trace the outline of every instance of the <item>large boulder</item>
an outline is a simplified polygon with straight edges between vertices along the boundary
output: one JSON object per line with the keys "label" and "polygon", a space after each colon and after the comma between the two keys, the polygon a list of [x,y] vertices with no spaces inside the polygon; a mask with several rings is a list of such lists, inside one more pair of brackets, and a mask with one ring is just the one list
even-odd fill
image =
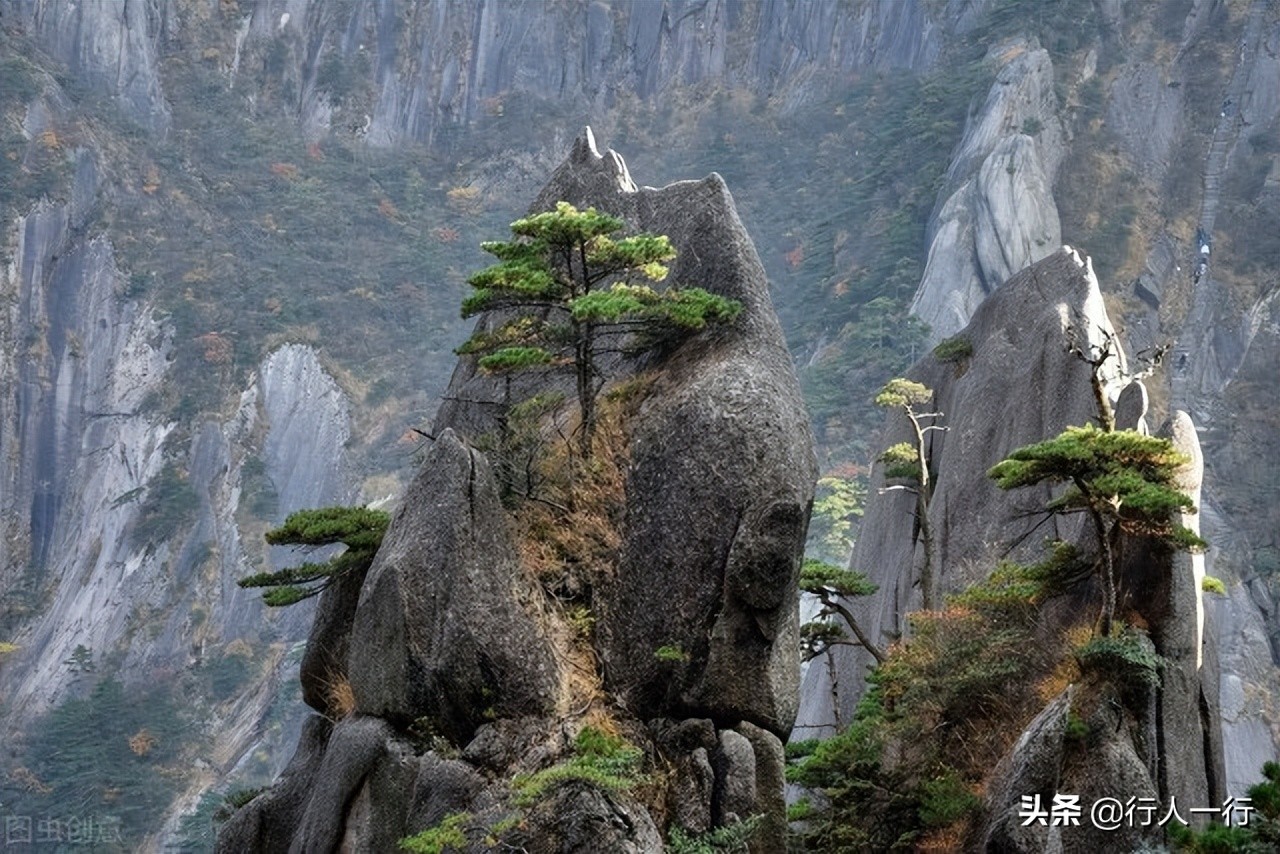
{"label": "large boulder", "polygon": [[[337,715],[323,692],[326,678],[348,678],[357,707],[308,766],[314,775],[279,827],[262,828],[247,810],[234,839],[253,849],[269,830],[278,850],[390,850],[396,841],[464,812],[468,850],[488,850],[494,840],[532,852],[660,852],[665,827],[674,823],[693,833],[764,814],[751,851],[778,851],[786,836],[782,742],[794,719],[798,686],[798,573],[817,470],[807,416],[758,259],[719,176],[658,189],[636,187],[616,153],[599,154],[588,130],[533,207],[540,211],[561,200],[609,211],[637,230],[669,235],[678,253],[670,279],[738,300],[744,308],[733,322],[638,357],[615,357],[604,366],[619,381],[644,373],[615,438],[625,506],[611,517],[617,544],[584,583],[596,631],[574,631],[524,568],[486,458],[461,437],[480,438],[501,424],[501,401],[516,402],[569,381],[551,374],[494,378],[463,358],[437,417],[434,444],[390,525],[366,579],[345,578],[322,601],[304,674],[309,702]],[[642,788],[597,785],[578,768],[577,737],[603,713],[603,728],[618,727],[650,765],[675,771],[648,777]],[[554,769],[535,803],[523,803],[510,781]],[[588,680],[589,701],[580,706],[585,661],[598,661],[604,685]],[[641,797],[657,794],[671,809],[648,808]]]}
{"label": "large boulder", "polygon": [[[607,211],[638,231],[668,235],[677,253],[667,280],[741,301],[744,309],[731,324],[691,338],[675,350],[611,365],[615,377],[658,368],[647,394],[627,425],[626,511],[615,573],[601,585],[598,641],[608,687],[639,717],[707,717],[729,724],[745,719],[784,736],[795,717],[799,674],[797,580],[816,472],[811,432],[793,367],[769,295],[765,274],[724,182],[718,174],[661,188],[637,187],[617,152],[600,153],[588,128],[531,208],[546,211],[560,201]],[[495,407],[478,402],[504,399],[497,381],[478,372],[472,360],[462,360],[435,423],[478,436],[494,428]],[[538,389],[520,387],[513,381],[513,400]],[[676,653],[661,660],[653,654],[663,646]]]}
{"label": "large boulder", "polygon": [[236,854],[271,854],[288,850],[308,806],[313,788],[316,784],[333,727],[329,720],[319,716],[310,716],[304,724],[294,756],[269,790],[260,794],[236,812],[218,828],[215,851]]}
{"label": "large boulder", "polygon": [[521,572],[496,487],[484,458],[447,430],[439,435],[389,527],[361,594],[351,635],[348,668],[357,708],[362,714],[377,715],[405,724],[426,716],[440,735],[459,745],[466,743],[487,719],[542,714],[553,709],[560,676],[548,640],[536,617],[539,597]]}

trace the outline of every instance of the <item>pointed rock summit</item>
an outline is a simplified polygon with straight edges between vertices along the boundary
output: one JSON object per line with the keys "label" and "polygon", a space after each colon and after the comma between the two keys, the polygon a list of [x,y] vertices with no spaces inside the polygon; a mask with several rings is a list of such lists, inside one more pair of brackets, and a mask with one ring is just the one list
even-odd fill
{"label": "pointed rock summit", "polygon": [[[329,652],[308,657],[308,701],[340,721],[309,726],[287,777],[235,815],[219,833],[219,851],[391,850],[399,839],[453,820],[472,851],[488,850],[494,838],[518,851],[660,851],[672,821],[695,833],[761,816],[750,846],[756,854],[784,850],[786,832],[782,741],[795,719],[799,684],[797,580],[817,470],[807,415],[756,253],[719,175],[660,188],[636,187],[618,153],[600,152],[587,128],[531,208],[542,212],[562,201],[618,216],[628,232],[667,235],[676,252],[667,281],[741,302],[735,319],[641,354],[615,354],[606,359],[598,459],[578,460],[564,433],[578,419],[572,376],[546,370],[499,377],[479,370],[474,357],[461,358],[434,425],[435,443],[388,530],[365,580],[327,590],[313,640]],[[558,391],[567,402],[529,428],[539,455],[528,464],[558,470],[572,496],[561,501],[506,495],[492,473],[509,450],[514,404]],[[329,671],[348,681],[355,708],[341,709],[321,696],[322,665],[345,651],[345,666]],[[504,319],[482,314],[477,327],[492,330]],[[583,480],[598,484],[603,494],[578,494]]]}

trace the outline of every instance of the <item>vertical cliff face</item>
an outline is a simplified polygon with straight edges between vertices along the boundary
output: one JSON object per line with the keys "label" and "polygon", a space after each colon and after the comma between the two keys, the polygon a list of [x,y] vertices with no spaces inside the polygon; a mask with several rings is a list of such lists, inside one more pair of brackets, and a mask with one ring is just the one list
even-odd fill
{"label": "vertical cliff face", "polygon": [[[986,472],[1016,449],[1057,435],[1068,426],[1088,423],[1097,415],[1088,366],[1066,348],[1070,335],[1088,336],[1093,347],[1118,339],[1088,259],[1065,247],[1013,276],[978,307],[971,322],[957,334],[967,354],[953,358],[925,357],[908,375],[934,391],[929,410],[942,413],[935,422],[946,429],[928,438],[928,461],[934,485],[927,515],[934,538],[933,560],[943,590],[958,591],[985,579],[1004,558],[1030,563],[1041,558],[1045,538],[1080,543],[1087,554],[1093,551],[1091,531],[1074,520],[1036,514],[1058,493],[1045,486],[1004,493]],[[1176,802],[1217,803],[1225,791],[1215,627],[1205,622],[1202,555],[1171,554],[1152,542],[1133,541],[1117,574],[1121,607],[1149,631],[1152,650],[1164,658],[1160,682],[1136,700],[1130,693],[1110,706],[1094,704],[1099,687],[1088,678],[1049,703],[988,781],[986,844],[1013,851],[1085,851],[1104,842],[1092,829],[1027,828],[1016,812],[1027,791],[1075,793],[1087,804],[1112,792]],[[922,606],[919,588],[924,542],[916,522],[914,495],[882,490],[889,483],[879,474],[872,485],[881,488],[869,502],[852,562],[879,586],[875,593],[848,603],[864,631],[879,643],[911,637],[906,615]],[[850,722],[871,657],[859,647],[843,647],[832,653],[831,667],[813,666],[807,671],[797,732],[806,736]],[[1146,391],[1131,381],[1122,351],[1103,367],[1121,429],[1145,429]],[[1204,462],[1190,417],[1179,411],[1162,430],[1190,460],[1178,487],[1198,501]],[[1108,736],[1089,746],[1084,761],[1075,761],[1061,729],[1069,709]],[[1092,621],[1097,604],[1088,596],[1076,596],[1041,611],[1042,626]],[[881,440],[885,446],[913,439],[904,415],[890,416]],[[1137,828],[1111,845],[1141,846],[1146,832]],[[1042,390],[1031,398],[1019,390]]]}
{"label": "vertical cliff face", "polygon": [[[943,590],[959,590],[984,578],[1012,546],[1014,557],[1037,555],[1044,535],[1070,539],[1076,532],[1056,520],[1035,530],[1038,519],[1020,518],[1019,509],[1043,504],[1052,497],[1047,486],[1034,495],[1003,493],[985,473],[1016,448],[1054,436],[1069,425],[1087,423],[1095,412],[1088,367],[1065,349],[1065,330],[1070,326],[1086,330],[1094,341],[1114,331],[1090,266],[1076,252],[1061,248],[1054,254],[1019,273],[984,301],[960,336],[973,352],[953,362],[926,356],[908,376],[934,390],[940,425],[947,429],[930,437],[930,458],[935,486],[929,513],[936,540],[935,559]],[[879,586],[876,594],[852,602],[872,640],[882,644],[901,635],[906,614],[921,607],[918,579],[922,545],[914,533],[915,496],[892,490],[869,500],[852,562]],[[805,733],[848,724],[863,688],[863,676],[872,660],[860,649],[845,646],[833,653],[837,676],[833,685],[828,668],[811,667],[806,674],[800,723]],[[893,417],[880,440],[884,447],[912,438],[905,417]],[[1045,393],[1028,398],[1023,389],[1043,389]]]}
{"label": "vertical cliff face", "polygon": [[[1229,779],[1235,793],[1257,778],[1256,761],[1244,757],[1267,751],[1268,701],[1275,689],[1272,666],[1256,667],[1275,609],[1270,581],[1271,527],[1250,509],[1267,504],[1242,461],[1268,459],[1273,420],[1243,402],[1259,391],[1249,364],[1267,358],[1273,288],[1263,283],[1276,257],[1262,234],[1275,223],[1274,157],[1265,141],[1277,122],[1276,25],[1265,4],[1194,3],[1174,9],[1096,7],[1094,40],[1053,59],[1028,44],[1004,48],[1017,58],[1004,67],[983,108],[971,117],[964,141],[957,147],[930,229],[930,259],[912,309],[931,323],[934,341],[959,330],[997,281],[1051,249],[1029,233],[1056,234],[1094,254],[1131,348],[1142,353],[1170,343],[1169,355],[1150,383],[1160,415],[1178,407],[1189,413],[1204,440],[1203,525],[1212,547],[1206,558],[1207,574],[1238,579],[1227,601],[1211,603],[1220,627]],[[1012,147],[1036,154],[1036,162],[1013,162]],[[1006,202],[992,205],[980,195],[994,188]],[[1030,248],[1015,260],[999,248]],[[1141,210],[1138,198],[1152,199],[1154,206]]]}
{"label": "vertical cliff face", "polygon": [[456,129],[482,116],[519,108],[523,99],[572,104],[595,113],[633,96],[646,100],[679,97],[678,92],[711,81],[793,101],[804,100],[806,83],[829,70],[863,68],[929,68],[938,58],[945,24],[932,18],[924,2],[866,2],[852,8],[772,0],[758,5],[718,1],[693,5],[675,2],[530,5],[511,2],[438,4],[428,7],[363,0],[348,6],[293,0],[274,0],[256,5],[244,21],[247,37],[234,56],[273,54],[286,60],[274,70],[294,94],[285,108],[313,135],[356,129],[375,145],[445,142]]}
{"label": "vertical cliff face", "polygon": [[[273,621],[253,595],[234,584],[266,558],[259,543],[263,521],[278,522],[289,510],[350,500],[353,485],[344,459],[350,430],[346,398],[307,347],[286,347],[263,360],[232,418],[182,423],[168,417],[158,403],[172,379],[173,329],[153,303],[125,297],[128,286],[111,241],[92,227],[108,188],[102,186],[96,152],[86,147],[71,155],[75,175],[64,202],[42,202],[14,221],[6,236],[8,259],[0,287],[6,309],[0,320],[0,375],[11,390],[0,409],[0,474],[5,512],[0,546],[0,578],[4,581],[6,637],[20,648],[4,662],[3,725],[7,732],[30,731],[34,720],[83,692],[83,673],[96,672],[131,686],[151,688],[220,660],[230,642],[265,643],[302,636],[308,615],[300,613]],[[254,731],[270,702],[253,701],[226,712],[227,735],[216,752],[217,774],[228,771],[261,735]],[[268,488],[276,496],[264,520],[255,521],[241,504],[249,455],[260,461],[253,490]],[[261,664],[269,673],[282,661],[279,651],[266,650]]]}
{"label": "vertical cliff face", "polygon": [[117,97],[124,113],[152,133],[163,134],[169,129],[170,115],[159,73],[164,18],[172,12],[170,4],[148,0],[90,0],[86,2],[62,3],[45,0],[19,0],[9,7],[7,17],[36,34],[49,52],[83,82]]}
{"label": "vertical cliff face", "polygon": [[984,298],[1013,274],[1052,252],[1061,244],[1061,231],[1052,189],[1064,151],[1065,138],[1054,87],[1054,67],[1047,50],[1021,39],[993,46],[989,59],[1001,67],[984,103],[971,112],[963,139],[952,158],[937,210],[930,225],[928,261],[911,310],[930,325],[933,340],[938,341],[962,329]]}

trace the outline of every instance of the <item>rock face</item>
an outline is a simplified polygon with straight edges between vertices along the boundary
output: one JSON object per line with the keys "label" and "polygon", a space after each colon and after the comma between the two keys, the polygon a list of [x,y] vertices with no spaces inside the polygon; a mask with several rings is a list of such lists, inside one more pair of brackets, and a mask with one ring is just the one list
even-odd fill
{"label": "rock face", "polygon": [[621,91],[646,99],[670,95],[677,88],[711,80],[726,80],[791,101],[806,98],[804,88],[818,68],[925,69],[937,61],[943,28],[925,2],[863,3],[856,8],[784,2],[739,4],[722,0],[690,6],[675,2],[552,5],[503,2],[465,2],[407,13],[392,4],[364,0],[341,8],[313,0],[274,0],[254,5],[235,55],[261,53],[274,42],[284,57],[278,82],[295,87],[299,122],[318,136],[351,119],[333,110],[333,89],[317,73],[324,61],[372,70],[377,94],[364,108],[363,131],[374,145],[385,146],[407,142],[431,143],[456,127],[526,99],[570,100],[595,113],[610,106]]}
{"label": "rock face", "polygon": [[[719,175],[658,189],[636,188],[617,153],[599,154],[588,129],[532,208],[547,209],[560,200],[609,211],[641,231],[669,235],[677,252],[669,277],[741,301],[745,308],[737,320],[704,345],[696,340],[664,369],[631,422],[626,494],[627,514],[616,575],[609,585],[600,634],[607,682],[642,717],[703,716],[728,722],[747,719],[782,736],[794,718],[798,668],[791,641],[797,637],[796,576],[816,471],[804,408],[758,260]],[[500,399],[493,381],[462,365],[445,398],[456,401]],[[477,407],[445,403],[436,425],[464,425],[478,436],[489,416]],[[677,647],[689,657],[684,663],[658,660],[652,653],[662,646]],[[690,525],[690,508],[697,508],[697,525]]]}
{"label": "rock face", "polygon": [[[0,578],[5,588],[4,616],[47,594],[39,613],[8,637],[22,648],[5,662],[4,731],[14,732],[67,697],[77,676],[63,664],[81,646],[98,662],[116,653],[122,681],[130,685],[204,663],[202,657],[238,639],[302,632],[307,615],[302,612],[266,621],[256,593],[239,589],[234,582],[254,570],[237,519],[246,449],[260,446],[264,472],[287,487],[277,512],[350,499],[343,446],[349,432],[346,402],[309,347],[267,359],[244,393],[239,411],[225,422],[205,418],[180,427],[159,405],[174,355],[173,332],[153,305],[123,297],[126,287],[111,241],[89,229],[103,189],[94,153],[73,151],[74,177],[65,203],[43,202],[15,220],[5,242],[15,250],[0,277],[5,310],[0,316],[0,383],[10,390],[0,407]],[[230,714],[218,754],[228,766],[262,735],[253,726],[263,707],[247,701]],[[131,642],[142,614],[156,615],[148,643]],[[274,383],[270,378],[287,362],[303,372],[291,383]],[[298,441],[320,441],[326,452],[297,460]]]}
{"label": "rock face", "polygon": [[484,720],[552,712],[560,676],[545,631],[537,622],[539,595],[522,576],[496,487],[483,456],[465,446],[449,429],[440,434],[388,531],[362,589],[352,628],[348,666],[358,711],[406,724],[425,716],[435,722],[441,734],[456,744],[467,743]]}
{"label": "rock face", "polygon": [[[1087,366],[1066,348],[1069,331],[1098,343],[1114,333],[1089,262],[1066,247],[1018,274],[984,301],[958,338],[973,351],[946,363],[933,354],[916,364],[908,376],[935,390],[932,405],[946,431],[934,434],[927,452],[936,487],[928,510],[932,529],[940,533],[933,562],[944,590],[962,588],[986,577],[1002,557],[1033,558],[1045,537],[1089,544],[1077,526],[1057,520],[1039,526],[1021,510],[1043,506],[1051,496],[1047,488],[1032,496],[1030,487],[1011,493],[998,491],[985,472],[1017,447],[1055,436],[1068,425],[1085,423],[1096,416]],[[1150,628],[1149,648],[1166,660],[1159,685],[1118,695],[1104,682],[1082,691],[1085,720],[1093,732],[1107,734],[1083,752],[1066,746],[1064,718],[1072,704],[1069,693],[1051,702],[1023,735],[996,775],[988,799],[987,851],[1085,851],[1109,844],[1091,828],[1029,827],[1010,817],[1022,795],[1078,794],[1085,805],[1117,793],[1165,802],[1218,804],[1225,795],[1216,660],[1202,602],[1203,556],[1170,553],[1155,542],[1133,541],[1118,569],[1118,601]],[[888,492],[869,501],[853,561],[879,585],[878,593],[849,602],[872,639],[901,633],[903,614],[921,607],[917,590],[922,545],[913,533],[913,497]],[[838,679],[825,683],[826,667],[807,671],[799,731],[804,734],[849,721],[868,661],[857,648],[837,660]],[[1140,385],[1121,386],[1127,379],[1123,352],[1103,368],[1120,428],[1137,428],[1143,421],[1147,395]],[[1198,501],[1203,464],[1194,427],[1185,413],[1178,412],[1162,430],[1190,459],[1178,486]],[[909,438],[905,417],[893,415],[886,426],[882,447]],[[1131,827],[1117,844],[1131,848],[1152,841]],[[1030,400],[1017,389],[1043,389],[1043,395]],[[1183,524],[1196,528],[1195,516],[1186,516]]]}
{"label": "rock face", "polygon": [[912,304],[912,312],[930,325],[933,340],[940,340],[961,330],[985,297],[1022,268],[1054,252],[1061,243],[1061,231],[1052,188],[1064,152],[1065,134],[1057,114],[1053,67],[1048,52],[1035,44],[1017,40],[993,50],[990,59],[1002,64],[984,104],[969,120],[964,137],[952,161],[930,229],[928,263]]}
{"label": "rock face", "polygon": [[[935,480],[929,516],[937,538],[935,558],[941,590],[957,590],[987,576],[1009,543],[1018,543],[1038,520],[1019,519],[1019,509],[1044,504],[1050,497],[1049,487],[1003,492],[986,476],[987,470],[1016,448],[1057,434],[1068,425],[1086,423],[1095,413],[1087,366],[1066,351],[1065,330],[1069,325],[1084,330],[1095,343],[1112,330],[1091,265],[1072,250],[1065,248],[1019,273],[982,303],[960,338],[972,347],[972,355],[947,363],[931,355],[918,362],[908,376],[934,390],[934,409],[945,414],[937,422],[949,429],[931,434],[929,456]],[[885,493],[868,502],[852,563],[880,587],[874,595],[851,602],[873,642],[895,637],[907,612],[921,607],[915,568],[922,564],[922,546],[913,536],[914,496],[900,491]],[[836,653],[841,679],[836,704],[823,667],[808,669],[799,724],[819,729],[849,722],[869,660],[853,647],[841,647]],[[1022,547],[1026,555],[1036,554],[1043,536],[1070,539],[1074,528],[1052,520]],[[879,444],[884,447],[912,438],[905,416],[891,416]],[[1028,400],[1025,389],[1045,389],[1043,397]]]}
{"label": "rock face", "polygon": [[151,131],[162,134],[169,128],[170,116],[159,78],[158,45],[161,37],[163,12],[159,4],[145,0],[87,0],[75,3],[47,2],[43,0],[19,0],[17,14],[20,21],[35,32],[52,54],[87,82],[118,97],[125,114]]}
{"label": "rock face", "polygon": [[[654,816],[625,788],[602,787],[572,773],[531,802],[517,800],[506,781],[570,761],[570,741],[588,708],[607,716],[645,756],[671,763],[670,811],[687,831],[701,832],[763,814],[751,851],[774,852],[785,844],[782,741],[795,716],[798,683],[797,578],[816,470],[806,416],[758,259],[720,176],[658,189],[637,189],[617,153],[599,154],[588,129],[533,206],[540,211],[561,200],[610,212],[637,230],[668,235],[677,251],[670,280],[695,284],[744,304],[735,322],[666,351],[611,365],[617,379],[644,370],[649,380],[622,429],[627,441],[615,563],[597,582],[589,603],[597,624],[591,651],[614,705],[572,709],[574,653],[563,619],[522,567],[488,462],[461,437],[480,437],[494,426],[499,382],[463,360],[435,424],[433,446],[389,528],[350,618],[338,586],[325,593],[314,634],[332,658],[343,649],[356,712],[336,726],[323,753],[298,760],[318,769],[300,812],[292,797],[263,796],[236,815],[219,835],[219,850],[266,850],[268,834],[289,833],[291,850],[329,850],[340,843],[376,847],[465,811],[471,851],[490,833],[530,851],[658,851],[669,819]],[[533,378],[512,382],[517,396],[559,381]],[[411,727],[434,738],[427,753],[410,739]],[[307,694],[315,707],[332,711],[314,683]],[[441,758],[441,741],[460,749],[460,761]],[[661,646],[679,649],[675,662],[654,655]],[[399,779],[412,797],[391,797]]]}

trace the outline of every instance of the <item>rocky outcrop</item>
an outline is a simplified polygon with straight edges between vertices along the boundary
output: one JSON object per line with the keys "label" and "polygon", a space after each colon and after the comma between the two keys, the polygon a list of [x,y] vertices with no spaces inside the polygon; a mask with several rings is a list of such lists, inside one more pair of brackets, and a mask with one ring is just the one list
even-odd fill
{"label": "rocky outcrop", "polygon": [[[296,850],[327,850],[344,840],[357,846],[430,828],[449,814],[465,813],[468,841],[499,836],[530,851],[656,851],[662,847],[666,809],[652,815],[631,792],[571,772],[582,715],[605,715],[644,756],[677,769],[668,798],[673,814],[690,833],[764,816],[751,850],[776,851],[785,839],[782,741],[794,717],[798,683],[797,574],[816,472],[804,409],[758,261],[721,178],[637,190],[618,154],[599,154],[588,129],[534,206],[538,210],[560,200],[613,212],[637,230],[667,234],[678,252],[670,277],[740,301],[744,310],[731,325],[659,353],[610,365],[618,380],[643,369],[649,380],[623,426],[625,511],[616,515],[619,541],[613,565],[593,579],[589,601],[597,623],[589,651],[576,650],[559,615],[523,568],[488,462],[460,436],[481,436],[495,425],[496,380],[463,360],[435,425],[433,445],[384,538],[348,625],[334,587],[322,602],[317,630],[328,650],[344,649],[356,713],[335,727],[300,820],[292,806],[278,820],[296,825],[290,845]],[[273,801],[241,811],[221,834],[220,850],[262,850]],[[590,695],[582,709],[574,681],[584,655],[601,664],[607,694]],[[559,766],[565,779],[522,801],[505,781]],[[402,778],[423,794],[397,800],[377,795]],[[545,378],[512,382],[516,395],[547,387]],[[660,646],[681,650],[678,656],[656,657]]]}
{"label": "rocky outcrop", "polygon": [[[959,337],[973,352],[950,362],[926,355],[907,375],[934,390],[933,409],[944,414],[937,420],[946,432],[933,432],[928,452],[935,485],[929,511],[932,529],[938,533],[934,561],[942,590],[956,590],[986,577],[1011,544],[1022,544],[1012,554],[1036,555],[1043,537],[1071,538],[1075,525],[1056,520],[1041,526],[1029,540],[1025,539],[1037,522],[1019,513],[1028,506],[1041,506],[1051,498],[1048,487],[1002,493],[986,475],[987,470],[1018,447],[1056,435],[1068,425],[1086,423],[1095,413],[1087,366],[1066,350],[1066,328],[1075,327],[1097,343],[1113,332],[1091,264],[1067,247],[1014,276],[984,301]],[[868,502],[852,563],[880,587],[874,595],[850,602],[871,639],[882,643],[897,636],[906,613],[921,606],[917,578],[923,547],[913,534],[914,496],[899,491],[885,493]],[[870,660],[853,647],[836,650],[840,683],[834,693],[823,668],[808,668],[802,695],[801,725],[806,735],[849,722]],[[905,416],[893,415],[879,440],[881,448],[913,438]],[[1025,389],[1046,389],[1044,396],[1028,400]],[[884,484],[876,477],[872,490]]]}
{"label": "rocky outcrop", "polygon": [[553,710],[560,677],[543,624],[539,623],[540,595],[522,575],[496,486],[483,457],[447,430],[439,435],[387,532],[362,589],[352,628],[348,666],[357,710],[406,725],[423,716],[431,720],[439,733],[457,745],[467,743],[486,719],[544,715]]}
{"label": "rocky outcrop", "polygon": [[[1070,336],[1119,345],[1088,260],[1066,248],[1018,273],[984,302],[957,338],[959,355],[928,355],[908,375],[934,390],[931,406],[945,432],[934,433],[927,450],[935,488],[928,510],[931,529],[938,532],[933,564],[944,589],[960,589],[986,577],[1001,559],[1037,557],[1045,537],[1078,543],[1088,552],[1091,541],[1073,522],[1029,517],[1025,510],[1044,506],[1052,496],[1046,488],[1038,495],[1001,493],[985,472],[1017,447],[1055,436],[1065,427],[1096,418],[1088,366],[1066,348]],[[1105,842],[1094,828],[1030,826],[1012,817],[1024,795],[1077,794],[1085,805],[1118,792],[1160,803],[1219,803],[1224,796],[1216,659],[1202,604],[1203,556],[1172,552],[1158,540],[1127,540],[1118,572],[1118,601],[1151,635],[1140,642],[1165,662],[1158,685],[1130,684],[1115,688],[1107,679],[1087,676],[1074,702],[1069,691],[1052,702],[1027,729],[995,774],[988,798],[987,851],[1090,851],[1103,844],[1134,848],[1151,841],[1149,829],[1129,827],[1120,843]],[[921,607],[917,588],[923,541],[914,531],[913,497],[887,492],[869,502],[853,560],[881,589],[849,603],[872,638],[904,633],[903,614]],[[807,671],[800,733],[851,720],[848,694],[859,695],[868,654],[860,650],[836,660],[840,671],[835,683],[823,682],[827,668]],[[1148,406],[1145,389],[1129,380],[1122,351],[1102,368],[1120,428],[1139,428]],[[1203,462],[1191,418],[1179,411],[1161,430],[1188,459],[1178,487],[1199,501]],[[1086,749],[1070,744],[1065,725],[1067,709],[1078,712],[1094,737]],[[882,447],[910,438],[904,416],[893,415],[886,426]],[[1044,396],[1029,400],[1018,388],[1044,389]],[[1196,530],[1195,515],[1181,521]]]}
{"label": "rocky outcrop", "polygon": [[[740,317],[711,342],[694,341],[667,363],[629,424],[626,518],[616,573],[606,587],[600,639],[607,683],[641,717],[707,716],[719,721],[749,720],[782,735],[794,718],[798,665],[792,652],[797,632],[795,581],[816,471],[803,404],[768,294],[763,271],[719,175],[662,188],[636,188],[617,153],[600,154],[588,129],[532,207],[546,210],[559,200],[609,211],[640,231],[670,235],[677,254],[668,279],[700,286],[745,305]],[[484,432],[492,411],[465,402],[501,399],[496,382],[464,364],[455,375],[436,424],[463,425],[476,436]],[[661,661],[652,654],[663,645],[683,650],[686,661]],[[698,525],[689,525],[691,508],[697,508]]]}
{"label": "rocky outcrop", "polygon": [[993,49],[987,60],[1001,65],[984,104],[969,119],[963,140],[955,153],[929,231],[928,263],[912,304],[912,312],[930,325],[935,342],[964,328],[982,300],[1016,272],[1055,251],[1061,242],[1061,231],[1052,187],[1065,150],[1065,134],[1057,113],[1053,67],[1048,52],[1034,43],[1015,41]]}

